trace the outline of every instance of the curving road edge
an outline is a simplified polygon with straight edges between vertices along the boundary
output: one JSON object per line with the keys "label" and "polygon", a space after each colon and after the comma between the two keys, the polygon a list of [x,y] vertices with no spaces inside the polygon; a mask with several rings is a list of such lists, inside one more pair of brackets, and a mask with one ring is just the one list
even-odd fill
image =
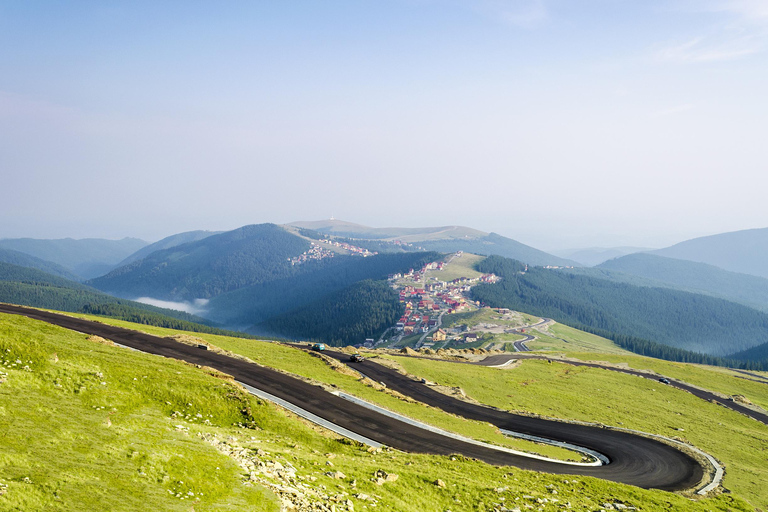
{"label": "curving road edge", "polygon": [[380,365],[363,361],[367,374],[377,373],[376,380],[385,381],[389,388],[428,399],[416,398],[425,403],[436,400],[444,410],[465,408],[458,415],[492,423],[504,429],[566,442],[593,450],[607,456],[611,463],[604,466],[570,466],[521,456],[465,442],[416,427],[335,396],[320,388],[272,369],[177,342],[171,339],[46,311],[0,303],[0,312],[25,316],[79,332],[101,336],[115,342],[141,351],[211,367],[233,376],[237,381],[263,391],[363,437],[403,451],[441,455],[459,454],[497,465],[558,474],[585,475],[647,488],[675,491],[697,488],[704,477],[704,469],[693,457],[665,443],[629,433],[516,415],[451,399]]}

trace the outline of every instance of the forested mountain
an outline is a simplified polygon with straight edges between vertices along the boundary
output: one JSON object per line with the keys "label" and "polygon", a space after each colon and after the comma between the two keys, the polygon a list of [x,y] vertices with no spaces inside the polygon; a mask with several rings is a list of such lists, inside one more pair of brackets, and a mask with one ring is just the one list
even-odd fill
{"label": "forested mountain", "polygon": [[258,327],[293,338],[321,341],[338,346],[361,343],[367,338],[373,338],[395,323],[404,311],[404,306],[399,303],[399,295],[384,281],[365,280],[299,308],[269,319]]}
{"label": "forested mountain", "polygon": [[96,291],[80,283],[67,279],[63,277],[51,274],[39,269],[12,264],[13,263],[0,262],[0,281],[5,282],[19,282],[33,284],[42,284],[71,289]]}
{"label": "forested mountain", "polygon": [[421,250],[434,251],[444,253],[461,251],[484,255],[499,255],[519,260],[532,265],[579,266],[576,262],[555,256],[495,233],[487,233],[463,226],[450,226],[419,228],[374,228],[337,220],[313,221],[295,222],[290,225],[314,230],[323,233],[354,239],[391,241],[396,240],[412,244]]}
{"label": "forested mountain", "polygon": [[40,270],[47,273],[75,281],[80,278],[60,265],[34,257],[28,254],[13,250],[0,248],[0,262]]}
{"label": "forested mountain", "polygon": [[330,293],[347,287],[363,280],[383,280],[390,274],[407,271],[412,268],[419,268],[429,262],[439,259],[440,255],[436,253],[400,253],[398,254],[381,254],[373,257],[363,258],[347,256],[340,256],[303,266],[304,271],[283,279],[261,283],[230,292],[211,299],[206,316],[221,324],[246,328],[272,317],[317,300]]}
{"label": "forested mountain", "polygon": [[730,271],[760,276],[768,279],[768,228],[762,228],[725,233],[688,240],[669,247],[651,252],[656,255],[710,264]]}
{"label": "forested mountain", "polygon": [[246,286],[288,277],[297,272],[303,266],[293,267],[290,263],[289,258],[299,255],[310,248],[310,243],[273,224],[261,224],[248,226],[163,250],[155,251],[143,259],[117,269],[104,276],[90,281],[94,287],[119,296],[133,298],[146,296],[166,300],[191,300],[211,297]]}
{"label": "forested mountain", "polygon": [[768,371],[768,343],[765,343],[749,349],[732,355],[730,358],[741,361],[761,361],[765,362],[765,366],[762,370]]}
{"label": "forested mountain", "polygon": [[727,271],[711,265],[649,254],[639,253],[607,261],[595,268],[597,269],[615,271],[654,280],[670,287],[717,296],[763,310],[768,310],[768,279],[756,276]]}
{"label": "forested mountain", "polygon": [[183,312],[165,309],[113,297],[102,293],[85,285],[78,283],[34,269],[4,263],[0,263],[0,302],[64,311],[100,315],[140,323],[197,332],[222,333],[226,332],[213,326],[206,320]]}
{"label": "forested mountain", "polygon": [[219,234],[222,232],[217,232],[198,230],[176,234],[169,236],[151,244],[145,246],[129,256],[116,265],[116,269],[144,258],[156,251],[170,248],[187,243],[198,241],[213,235]]}
{"label": "forested mountain", "polygon": [[475,286],[472,291],[474,298],[494,307],[506,307],[554,319],[573,326],[590,328],[652,341],[673,347],[718,356],[726,356],[768,342],[768,315],[748,307],[721,299],[676,290],[633,286],[566,272],[532,267],[526,273],[520,262],[499,257],[490,257],[478,264],[478,271],[492,272],[504,278],[497,284]]}
{"label": "forested mountain", "polygon": [[22,238],[18,239],[0,239],[0,248],[15,250],[60,265],[81,278],[88,279],[102,275],[112,269],[126,257],[147,245],[145,241],[133,238],[124,238],[120,240],[92,239],[82,239],[78,240],[69,238],[48,240],[42,239]]}

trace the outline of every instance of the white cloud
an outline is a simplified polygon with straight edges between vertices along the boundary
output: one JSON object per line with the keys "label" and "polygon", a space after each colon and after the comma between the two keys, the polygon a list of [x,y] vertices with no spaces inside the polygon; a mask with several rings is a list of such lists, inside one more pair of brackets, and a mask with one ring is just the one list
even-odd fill
{"label": "white cloud", "polygon": [[185,312],[191,314],[198,315],[206,313],[206,307],[209,301],[206,299],[197,299],[193,302],[178,302],[168,301],[147,297],[141,297],[136,299],[136,302],[151,305],[157,307]]}
{"label": "white cloud", "polygon": [[760,52],[765,48],[765,42],[756,36],[748,35],[732,39],[725,37],[698,37],[663,48],[657,52],[657,56],[661,61],[682,62],[703,62],[726,61],[741,59]]}
{"label": "white cloud", "polygon": [[745,20],[761,23],[768,23],[768,2],[765,0],[714,0],[704,4],[705,9],[712,12],[729,12]]}
{"label": "white cloud", "polygon": [[689,36],[678,41],[669,43],[656,52],[656,58],[663,61],[674,62],[705,63],[743,59],[763,52],[768,46],[768,0],[678,0],[673,9],[678,12],[686,13],[709,25],[700,28],[700,34],[695,37]]}

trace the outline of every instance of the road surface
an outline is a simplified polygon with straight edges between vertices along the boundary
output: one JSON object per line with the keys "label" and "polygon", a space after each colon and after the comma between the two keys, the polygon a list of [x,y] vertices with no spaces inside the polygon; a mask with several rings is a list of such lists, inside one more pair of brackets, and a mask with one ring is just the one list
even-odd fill
{"label": "road surface", "polygon": [[[571,360],[556,359],[557,362],[576,366],[581,366],[604,369],[657,381],[662,378],[668,378],[670,386],[687,391],[696,396],[705,400],[717,403],[728,408],[746,415],[756,420],[768,425],[768,414],[756,411],[737,402],[723,398],[711,392],[700,389],[678,380],[671,378],[630,369],[596,363]],[[516,359],[534,359],[553,360],[543,355],[521,354],[490,355],[478,363],[468,363],[486,366],[499,366]]]}
{"label": "road surface", "polygon": [[[582,446],[606,455],[611,464],[595,467],[575,467],[511,454],[472,444],[424,430],[337,397],[320,388],[271,369],[160,337],[96,322],[24,307],[0,304],[0,312],[22,315],[80,332],[104,337],[122,345],[150,353],[211,367],[231,375],[237,380],[278,397],[333,423],[365,437],[403,451],[441,455],[460,454],[496,465],[560,474],[586,475],[643,487],[673,491],[689,489],[699,485],[705,475],[702,466],[688,455],[666,444],[640,436],[590,426],[571,424],[517,415],[456,400],[383,366],[367,361],[355,365],[360,371],[396,390],[420,401],[471,419],[490,422],[505,429]],[[348,355],[330,352],[336,357],[346,359]]]}

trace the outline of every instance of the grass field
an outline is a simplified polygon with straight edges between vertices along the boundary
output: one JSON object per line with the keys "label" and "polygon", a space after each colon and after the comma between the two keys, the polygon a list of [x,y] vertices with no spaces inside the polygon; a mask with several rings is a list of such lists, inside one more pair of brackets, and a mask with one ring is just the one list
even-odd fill
{"label": "grass field", "polygon": [[[526,412],[564,419],[595,422],[683,439],[706,451],[726,465],[725,486],[760,507],[768,506],[768,426],[717,405],[699,399],[688,393],[648,380],[599,369],[579,368],[556,362],[551,364],[540,360],[526,360],[516,369],[504,370],[393,356],[409,373],[451,387],[460,386],[467,395],[483,403],[508,410]],[[716,369],[680,369],[680,376],[694,376],[713,382],[721,382],[726,376]]]}
{"label": "grass field", "polygon": [[[501,434],[493,427],[485,423],[466,420],[420,404],[399,399],[390,394],[373,388],[361,381],[358,376],[337,372],[315,354],[305,352],[292,347],[270,342],[232,338],[215,335],[197,336],[196,332],[194,337],[202,339],[222,349],[245,356],[259,364],[282,370],[342,390],[396,412],[438,427],[486,442],[564,460],[579,460],[580,456],[573,451],[507,437]],[[141,326],[140,330],[153,334],[164,335],[174,335],[176,331],[161,328]],[[108,320],[109,323],[126,327],[137,327],[125,322]]]}
{"label": "grass field", "polygon": [[[744,491],[696,501],[671,493],[641,489],[590,478],[549,475],[492,466],[460,457],[439,457],[388,451],[373,453],[298,420],[278,408],[251,397],[221,377],[191,365],[91,341],[84,335],[16,316],[0,315],[0,507],[0,511],[110,511],[163,510],[193,511],[278,510],[275,496],[262,485],[247,485],[248,472],[200,438],[200,434],[212,436],[261,461],[296,467],[296,485],[311,489],[326,503],[337,498],[336,510],[347,510],[345,499],[352,501],[355,510],[440,511],[491,511],[500,507],[560,511],[568,504],[574,510],[599,510],[605,502],[626,504],[647,511],[678,510],[754,510],[739,497]],[[277,345],[232,339],[230,348],[242,349],[250,343],[251,356],[264,364],[292,367],[316,378],[343,383],[337,371],[330,374],[320,360]],[[398,480],[380,486],[371,480],[378,469],[398,475]],[[498,371],[481,375],[486,379],[514,373]],[[327,475],[330,470],[342,472],[342,479]],[[226,338],[202,336],[215,339],[221,347]],[[763,472],[755,471],[754,479],[764,479]],[[747,458],[744,467],[751,468],[752,459]],[[756,443],[754,450],[759,455],[762,445]],[[729,430],[734,423],[727,416]],[[434,484],[439,478],[446,486]]]}
{"label": "grass field", "polygon": [[633,369],[651,370],[663,375],[684,381],[690,384],[731,396],[742,395],[758,406],[768,409],[768,382],[761,382],[741,373],[721,367],[681,363],[640,356],[620,348],[610,340],[560,324],[555,324],[543,333],[534,332],[538,339],[527,344],[532,350],[543,351],[554,351],[565,356],[583,360],[599,360],[615,364],[624,363]]}
{"label": "grass field", "polygon": [[537,339],[527,344],[533,350],[540,350],[570,352],[598,352],[602,354],[633,355],[633,353],[625,350],[618,346],[612,341],[605,338],[569,327],[558,322],[542,330],[533,330],[530,334],[535,335]]}
{"label": "grass field", "polygon": [[453,258],[450,263],[446,264],[442,270],[431,270],[426,273],[427,280],[433,277],[440,281],[448,282],[458,278],[466,278],[471,279],[479,277],[484,274],[475,270],[473,266],[486,258],[485,256],[481,256],[469,253],[463,253],[462,256]]}
{"label": "grass field", "polygon": [[522,313],[514,312],[507,314],[501,314],[491,309],[480,309],[475,311],[462,313],[457,313],[445,316],[443,320],[443,325],[447,327],[452,327],[458,325],[466,325],[471,329],[483,324],[491,324],[507,328],[511,328],[534,324],[540,321],[540,318]]}

